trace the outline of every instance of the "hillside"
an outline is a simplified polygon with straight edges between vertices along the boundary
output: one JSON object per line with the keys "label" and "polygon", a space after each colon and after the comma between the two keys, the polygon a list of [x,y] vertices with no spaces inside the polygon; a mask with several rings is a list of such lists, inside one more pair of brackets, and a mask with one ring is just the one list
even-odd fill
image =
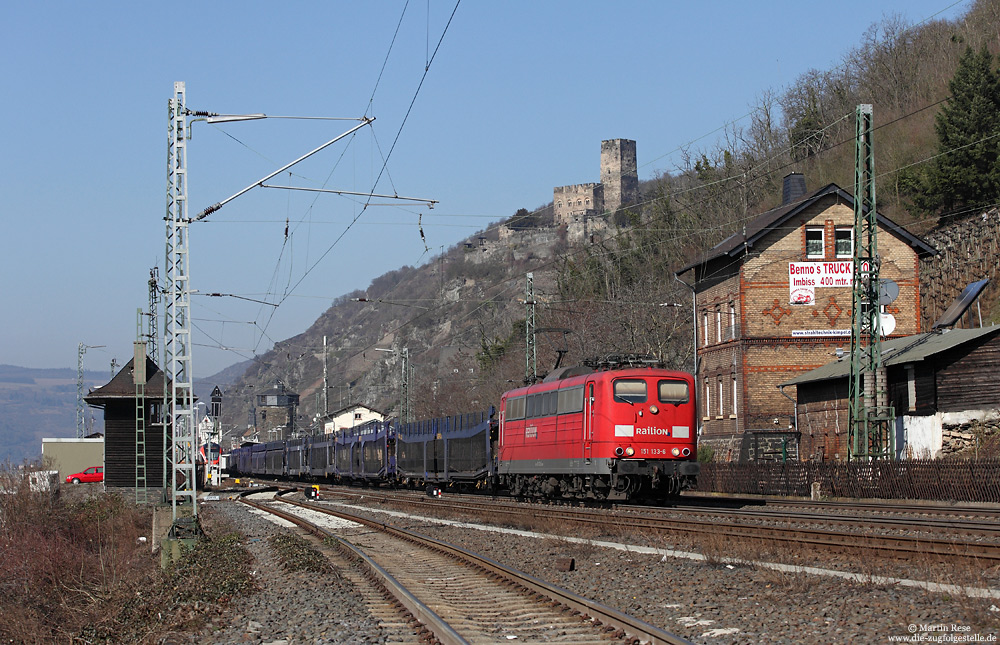
{"label": "hillside", "polygon": [[[409,350],[411,407],[418,418],[482,408],[498,400],[499,392],[525,381],[525,274],[533,273],[536,330],[539,373],[545,374],[562,352],[564,365],[611,352],[653,353],[674,367],[689,368],[691,359],[690,292],[673,280],[672,272],[734,232],[760,213],[779,204],[782,177],[792,171],[804,173],[810,189],[832,182],[854,192],[854,110],[861,102],[874,104],[878,210],[915,233],[946,241],[959,234],[949,232],[997,204],[988,202],[965,204],[960,211],[927,210],[922,177],[939,153],[934,118],[949,98],[949,83],[966,48],[1000,50],[994,25],[1000,22],[1000,0],[979,0],[961,20],[908,25],[893,16],[871,27],[834,70],[812,70],[783,91],[764,90],[748,121],[729,125],[715,148],[685,151],[686,165],[642,184],[640,202],[605,216],[595,235],[577,236],[552,223],[551,204],[531,212],[521,211],[504,226],[493,226],[419,267],[403,267],[375,279],[367,290],[343,295],[302,334],[281,342],[256,360],[226,392],[224,425],[247,427],[255,395],[280,381],[301,396],[299,426],[306,426],[323,407],[323,337],[327,338],[328,411],[356,401],[394,415],[398,408],[401,375],[398,357],[375,349]],[[937,307],[965,284],[959,245],[932,269]],[[996,272],[996,241],[977,246],[977,271]],[[991,318],[996,290],[982,300],[984,319]]]}
{"label": "hillside", "polygon": [[[43,437],[75,437],[77,433],[77,371],[71,368],[39,369],[0,365],[0,456],[0,462],[19,463],[25,459],[32,459],[41,455],[41,441]],[[107,381],[109,373],[87,371],[84,375],[84,389],[93,388]],[[100,432],[103,426],[103,418],[99,410],[89,410],[85,418],[89,430]]]}

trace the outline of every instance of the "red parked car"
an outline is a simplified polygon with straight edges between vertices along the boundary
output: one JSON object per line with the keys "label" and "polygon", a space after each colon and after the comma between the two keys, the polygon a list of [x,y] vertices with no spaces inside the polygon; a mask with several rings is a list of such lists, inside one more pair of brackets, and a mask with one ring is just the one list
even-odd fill
{"label": "red parked car", "polygon": [[103,482],[104,477],[103,468],[102,466],[92,466],[79,473],[73,474],[66,477],[66,483],[78,484],[82,482]]}

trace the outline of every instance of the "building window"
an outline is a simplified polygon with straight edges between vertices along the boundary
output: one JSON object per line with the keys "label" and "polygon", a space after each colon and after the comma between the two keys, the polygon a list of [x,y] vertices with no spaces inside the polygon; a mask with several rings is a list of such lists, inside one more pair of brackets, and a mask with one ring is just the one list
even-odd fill
{"label": "building window", "polygon": [[722,342],[722,338],[721,309],[717,308],[715,312],[716,332],[716,342]]}
{"label": "building window", "polygon": [[732,385],[732,409],[731,418],[737,418],[738,414],[738,401],[737,378],[735,373],[731,375]]}
{"label": "building window", "polygon": [[703,330],[704,346],[708,346],[709,344],[708,312],[704,310],[702,323],[703,325]]}
{"label": "building window", "polygon": [[729,339],[735,339],[737,335],[736,332],[736,319],[735,304],[731,302],[729,305]]}
{"label": "building window", "polygon": [[835,254],[837,258],[849,258],[853,257],[853,228],[837,228],[835,231]]}
{"label": "building window", "polygon": [[361,420],[362,416],[362,413],[360,412],[355,412],[354,415],[354,420],[358,421]]}
{"label": "building window", "polygon": [[717,414],[719,418],[723,417],[724,413],[724,402],[723,381],[721,377],[718,380],[718,410]]}
{"label": "building window", "polygon": [[711,409],[711,390],[710,381],[706,378],[704,382],[704,389],[705,395],[703,405],[703,414],[705,419],[708,419],[710,417]]}
{"label": "building window", "polygon": [[824,230],[821,228],[807,228],[805,232],[806,240],[806,258],[824,258]]}

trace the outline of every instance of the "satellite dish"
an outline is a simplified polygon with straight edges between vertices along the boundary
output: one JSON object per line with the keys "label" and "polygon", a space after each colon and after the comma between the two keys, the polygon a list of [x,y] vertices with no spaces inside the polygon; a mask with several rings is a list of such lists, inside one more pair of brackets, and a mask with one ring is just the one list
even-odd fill
{"label": "satellite dish", "polygon": [[890,304],[895,301],[899,294],[899,287],[897,283],[890,279],[879,279],[879,304],[885,306]]}
{"label": "satellite dish", "polygon": [[880,316],[880,324],[882,336],[888,336],[896,329],[896,322],[895,317],[891,314],[882,313]]}

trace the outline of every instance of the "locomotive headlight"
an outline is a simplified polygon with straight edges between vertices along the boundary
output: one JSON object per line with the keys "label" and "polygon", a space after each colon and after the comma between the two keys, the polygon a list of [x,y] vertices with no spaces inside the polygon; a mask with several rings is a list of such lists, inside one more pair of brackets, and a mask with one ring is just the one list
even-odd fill
{"label": "locomotive headlight", "polygon": [[624,453],[624,449],[620,446],[619,446],[615,448],[615,452],[616,456],[622,456]]}
{"label": "locomotive headlight", "polygon": [[649,409],[650,413],[655,414],[659,413],[658,407],[655,405],[650,405]]}
{"label": "locomotive headlight", "polygon": [[633,456],[635,452],[634,448],[630,446],[630,447],[626,448],[625,453],[625,455],[629,457]]}
{"label": "locomotive headlight", "polygon": [[680,449],[676,447],[672,449],[671,454],[675,457],[681,456],[680,455]]}

